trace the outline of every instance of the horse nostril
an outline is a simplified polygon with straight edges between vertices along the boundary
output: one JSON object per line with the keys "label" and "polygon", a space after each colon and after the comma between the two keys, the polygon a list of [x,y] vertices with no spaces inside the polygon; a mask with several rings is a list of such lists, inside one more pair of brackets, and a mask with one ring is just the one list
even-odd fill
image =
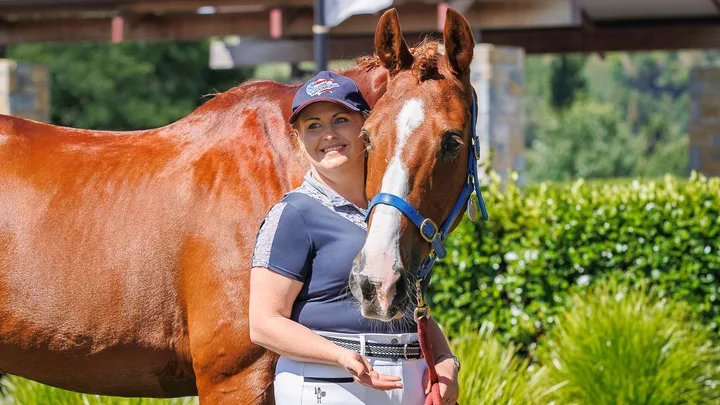
{"label": "horse nostril", "polygon": [[406,285],[403,279],[401,278],[396,284],[396,297],[401,297],[405,296],[406,292]]}
{"label": "horse nostril", "polygon": [[368,277],[360,275],[356,277],[358,277],[358,282],[360,286],[363,297],[363,299],[367,301],[371,301],[375,298],[376,294],[376,288],[375,284],[370,281]]}

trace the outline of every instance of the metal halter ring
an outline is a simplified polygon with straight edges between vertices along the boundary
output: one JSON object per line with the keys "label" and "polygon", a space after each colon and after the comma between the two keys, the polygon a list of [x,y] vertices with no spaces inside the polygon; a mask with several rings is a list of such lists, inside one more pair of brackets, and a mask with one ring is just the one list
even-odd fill
{"label": "metal halter ring", "polygon": [[[431,243],[435,240],[439,233],[437,225],[429,218],[425,218],[422,223],[420,227],[420,232],[422,236],[427,242]],[[427,237],[427,236],[424,231],[424,230],[426,223],[428,223],[432,226],[434,230],[432,238]]]}
{"label": "metal halter ring", "polygon": [[424,307],[417,307],[414,312],[414,318],[416,322],[420,320],[421,317],[429,318],[430,316],[430,307],[426,306],[422,306]]}

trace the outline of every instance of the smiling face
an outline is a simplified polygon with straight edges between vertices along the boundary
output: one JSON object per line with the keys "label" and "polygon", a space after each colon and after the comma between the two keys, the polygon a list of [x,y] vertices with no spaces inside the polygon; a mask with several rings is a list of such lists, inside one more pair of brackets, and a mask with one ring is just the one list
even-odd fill
{"label": "smiling face", "polygon": [[313,167],[321,173],[325,174],[331,171],[341,171],[349,173],[360,173],[358,178],[363,179],[365,148],[365,144],[361,135],[361,131],[364,121],[364,115],[359,112],[352,111],[338,104],[330,102],[316,102],[303,109],[294,125],[304,149],[306,156]]}

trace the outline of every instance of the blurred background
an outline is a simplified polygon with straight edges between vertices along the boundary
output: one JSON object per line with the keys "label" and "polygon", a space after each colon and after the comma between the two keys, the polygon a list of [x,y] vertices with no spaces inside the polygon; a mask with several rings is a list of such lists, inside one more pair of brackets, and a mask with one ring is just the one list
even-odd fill
{"label": "blurred background", "polygon": [[[478,131],[482,141],[489,223],[463,222],[448,240],[450,256],[438,264],[429,293],[435,315],[447,330],[463,363],[461,404],[720,404],[720,303],[720,40],[720,0],[375,0],[355,1],[281,0],[257,1],[231,0],[0,0],[0,112],[65,126],[94,129],[131,130],[163,126],[190,113],[211,95],[253,78],[298,83],[327,62],[331,69],[352,66],[354,57],[373,53],[373,36],[380,12],[396,6],[406,40],[412,45],[427,36],[440,39],[445,9],[453,6],[469,20],[477,42],[471,80],[479,96]],[[196,399],[162,400],[107,398],[66,392],[12,377],[4,377],[0,404],[127,404],[196,403]],[[320,36],[325,38],[324,59],[313,50]],[[313,25],[328,27],[328,35],[313,35]]]}

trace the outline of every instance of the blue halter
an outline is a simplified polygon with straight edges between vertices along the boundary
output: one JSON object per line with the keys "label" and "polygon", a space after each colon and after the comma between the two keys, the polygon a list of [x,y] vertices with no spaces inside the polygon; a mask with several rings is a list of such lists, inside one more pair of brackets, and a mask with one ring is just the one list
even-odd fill
{"label": "blue halter", "polygon": [[481,192],[477,172],[477,164],[480,154],[480,148],[479,139],[476,133],[476,118],[477,111],[476,100],[473,93],[471,112],[471,145],[472,151],[469,155],[467,171],[467,181],[446,221],[440,228],[429,218],[424,217],[420,212],[409,203],[397,196],[387,193],[378,193],[372,200],[366,212],[365,221],[366,223],[374,207],[379,204],[389,205],[398,209],[419,228],[422,237],[431,244],[431,251],[421,265],[418,276],[418,280],[423,280],[430,272],[437,258],[443,259],[446,255],[446,250],[443,244],[450,228],[463,208],[467,203],[473,191],[475,191],[480,206],[482,217],[487,221],[488,215]]}

